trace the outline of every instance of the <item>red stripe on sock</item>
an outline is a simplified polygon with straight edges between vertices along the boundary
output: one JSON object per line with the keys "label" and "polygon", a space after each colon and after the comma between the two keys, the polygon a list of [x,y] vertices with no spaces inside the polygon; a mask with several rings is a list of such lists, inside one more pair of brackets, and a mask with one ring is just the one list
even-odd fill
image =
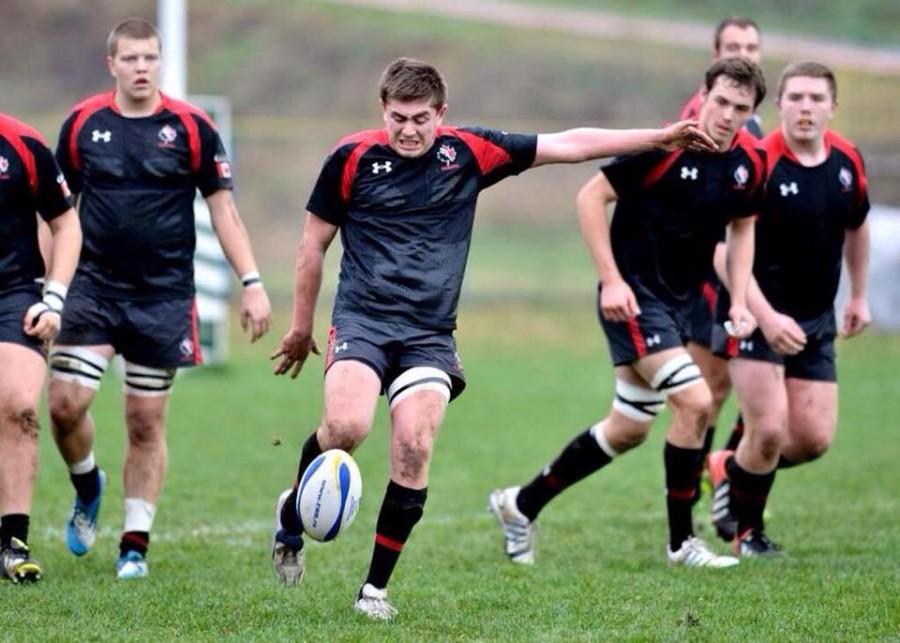
{"label": "red stripe on sock", "polygon": [[670,499],[686,501],[691,500],[695,497],[696,490],[692,488],[693,489],[682,490],[672,489],[668,489],[668,496]]}
{"label": "red stripe on sock", "polygon": [[377,533],[376,532],[375,539],[376,544],[380,545],[388,549],[392,550],[396,552],[401,552],[405,543],[387,537]]}

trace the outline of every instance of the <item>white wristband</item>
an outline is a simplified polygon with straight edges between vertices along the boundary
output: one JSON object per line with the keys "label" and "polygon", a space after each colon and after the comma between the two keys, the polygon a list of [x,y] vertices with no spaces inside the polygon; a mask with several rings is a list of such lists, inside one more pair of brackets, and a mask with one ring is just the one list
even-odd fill
{"label": "white wristband", "polygon": [[42,301],[54,312],[60,313],[63,308],[67,294],[68,289],[63,283],[52,280],[48,280],[45,285],[43,291],[43,297]]}
{"label": "white wristband", "polygon": [[261,277],[259,271],[250,271],[240,276],[240,280],[245,288],[254,285],[262,283]]}

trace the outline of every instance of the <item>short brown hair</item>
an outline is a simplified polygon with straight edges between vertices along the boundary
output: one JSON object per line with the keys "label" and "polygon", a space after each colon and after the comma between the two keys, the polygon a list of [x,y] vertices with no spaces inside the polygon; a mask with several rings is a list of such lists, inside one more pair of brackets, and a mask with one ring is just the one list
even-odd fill
{"label": "short brown hair", "polygon": [[782,96],[786,82],[789,78],[796,77],[800,77],[823,78],[827,80],[833,100],[837,101],[837,87],[835,75],[829,67],[823,64],[812,61],[801,61],[789,64],[782,72],[779,80],[778,91],[778,99]]}
{"label": "short brown hair", "polygon": [[140,18],[128,18],[117,24],[111,31],[107,40],[107,45],[108,55],[113,58],[116,54],[119,40],[123,38],[137,40],[156,39],[161,49],[162,43],[160,34],[154,25],[148,21]]}
{"label": "short brown hair", "polygon": [[761,36],[761,32],[755,21],[749,18],[740,16],[731,16],[723,19],[717,26],[714,37],[714,51],[719,55],[721,44],[721,37],[724,30],[730,26],[735,26],[741,29],[754,28]]}
{"label": "short brown hair", "polygon": [[713,63],[705,73],[705,86],[708,93],[712,89],[717,78],[721,76],[727,77],[739,86],[751,88],[755,91],[754,109],[765,99],[766,91],[766,85],[764,75],[760,67],[756,64],[744,58],[723,58]]}
{"label": "short brown hair", "polygon": [[440,72],[434,67],[416,59],[401,57],[390,63],[381,76],[379,83],[379,91],[381,100],[386,103],[390,100],[405,102],[415,101],[430,98],[432,107],[439,108],[446,104],[447,86]]}

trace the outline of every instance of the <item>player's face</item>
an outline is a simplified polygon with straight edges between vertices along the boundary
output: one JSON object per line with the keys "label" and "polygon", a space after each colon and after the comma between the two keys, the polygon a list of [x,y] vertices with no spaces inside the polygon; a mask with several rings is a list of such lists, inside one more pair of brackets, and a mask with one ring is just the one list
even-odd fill
{"label": "player's face", "polygon": [[777,102],[783,132],[786,137],[798,142],[810,142],[824,137],[825,130],[834,113],[836,104],[827,79],[799,76],[786,79],[782,93]]}
{"label": "player's face", "polygon": [[737,132],[741,129],[748,118],[753,114],[755,93],[752,88],[738,85],[729,77],[720,74],[716,79],[712,89],[705,93],[704,99],[698,118],[701,128],[718,144],[720,149],[729,149]]}
{"label": "player's face", "polygon": [[117,45],[116,55],[108,57],[107,62],[110,73],[116,81],[116,92],[122,97],[132,102],[139,103],[155,98],[158,91],[161,61],[159,41],[154,38],[138,40],[125,38],[120,38]]}
{"label": "player's face", "polygon": [[760,38],[759,32],[751,26],[744,28],[734,25],[729,25],[721,32],[719,48],[715,55],[715,59],[737,57],[743,57],[759,65],[761,59]]}
{"label": "player's face", "polygon": [[392,149],[401,156],[411,158],[419,157],[429,150],[435,140],[438,127],[442,124],[444,115],[446,111],[446,104],[436,109],[429,98],[418,101],[403,102],[392,99],[383,104],[384,121],[389,135],[389,143]]}

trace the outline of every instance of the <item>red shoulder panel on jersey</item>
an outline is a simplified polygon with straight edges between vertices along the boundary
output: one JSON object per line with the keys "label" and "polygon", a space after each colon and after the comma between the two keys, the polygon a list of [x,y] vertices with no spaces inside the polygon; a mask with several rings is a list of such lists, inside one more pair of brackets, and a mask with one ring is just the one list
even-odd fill
{"label": "red shoulder panel on jersey", "polygon": [[698,90],[684,105],[679,115],[679,120],[690,119],[696,119],[699,114],[702,100],[701,95],[702,90]]}
{"label": "red shoulder panel on jersey", "polygon": [[69,135],[68,145],[69,149],[69,155],[72,165],[75,170],[81,170],[81,163],[77,145],[77,139],[80,132],[88,118],[98,111],[105,108],[109,108],[118,113],[119,109],[115,103],[113,92],[105,92],[105,93],[92,96],[75,105],[71,112],[77,114]]}
{"label": "red shoulder panel on jersey", "polygon": [[739,146],[747,155],[754,167],[754,183],[750,186],[751,191],[756,189],[764,182],[767,177],[766,163],[763,151],[760,146],[760,142],[743,128],[736,133],[734,145]]}
{"label": "red shoulder panel on jersey", "polygon": [[447,135],[459,138],[471,149],[478,163],[480,172],[483,176],[500,166],[511,161],[511,157],[507,151],[500,146],[472,132],[463,131],[453,127],[441,127],[438,131],[438,136]]}
{"label": "red shoulder panel on jersey", "polygon": [[765,150],[767,159],[767,178],[773,173],[774,169],[781,157],[785,157],[799,165],[799,161],[786,144],[781,129],[777,129],[764,138],[762,142],[763,148]]}
{"label": "red shoulder panel on jersey", "polygon": [[865,197],[867,190],[867,179],[864,164],[861,155],[858,150],[852,142],[831,130],[826,130],[825,137],[826,145],[839,150],[850,158],[858,177],[856,189],[856,195],[857,203],[861,203]]}
{"label": "red shoulder panel on jersey", "polygon": [[677,150],[670,153],[666,156],[655,166],[651,170],[644,179],[643,183],[643,187],[649,187],[659,181],[663,176],[675,163],[682,154],[684,150]]}
{"label": "red shoulder panel on jersey", "polygon": [[215,124],[205,111],[185,101],[178,100],[161,93],[162,98],[161,109],[167,109],[178,116],[187,131],[191,162],[191,168],[194,173],[199,171],[202,159],[201,148],[201,140],[197,123],[193,117],[197,116],[207,123],[215,130]]}
{"label": "red shoulder panel on jersey", "polygon": [[33,138],[42,144],[46,145],[44,138],[37,130],[21,121],[4,114],[0,114],[0,136],[7,139],[14,149],[24,165],[29,186],[33,193],[37,191],[38,185],[38,178],[35,158],[24,142],[23,137]]}
{"label": "red shoulder panel on jersey", "polygon": [[341,198],[345,203],[349,202],[356,173],[361,156],[374,145],[386,145],[388,141],[387,132],[383,129],[358,132],[343,138],[334,149],[332,153],[344,146],[350,144],[356,144],[345,162],[342,173],[341,186]]}

